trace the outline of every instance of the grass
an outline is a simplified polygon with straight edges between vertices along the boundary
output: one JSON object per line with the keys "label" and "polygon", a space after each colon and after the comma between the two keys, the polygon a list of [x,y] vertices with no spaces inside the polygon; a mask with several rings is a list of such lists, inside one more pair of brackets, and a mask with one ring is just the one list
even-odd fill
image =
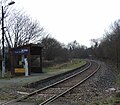
{"label": "grass", "polygon": [[57,64],[51,67],[43,68],[43,72],[47,72],[45,73],[50,72],[54,72],[59,70],[60,71],[66,71],[76,68],[80,67],[86,64],[86,61],[82,60],[75,59],[75,60],[70,61],[65,63],[59,64]]}

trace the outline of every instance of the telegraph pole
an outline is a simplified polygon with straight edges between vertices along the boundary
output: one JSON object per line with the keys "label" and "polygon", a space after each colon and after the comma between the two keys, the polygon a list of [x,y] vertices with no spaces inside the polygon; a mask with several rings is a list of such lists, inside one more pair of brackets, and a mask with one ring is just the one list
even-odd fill
{"label": "telegraph pole", "polygon": [[2,22],[2,77],[4,77],[5,73],[5,54],[4,41],[4,33],[5,35],[4,28],[4,14],[3,5],[2,7],[2,20],[1,18]]}
{"label": "telegraph pole", "polygon": [[[5,29],[4,24],[4,13],[5,15],[4,11],[4,7],[2,6],[2,20],[1,18],[2,24],[2,76],[4,79],[5,73],[5,50],[4,43],[5,41],[4,36],[5,34],[4,27]],[[8,5],[4,6],[6,7],[14,4],[16,2],[12,1],[8,3]]]}

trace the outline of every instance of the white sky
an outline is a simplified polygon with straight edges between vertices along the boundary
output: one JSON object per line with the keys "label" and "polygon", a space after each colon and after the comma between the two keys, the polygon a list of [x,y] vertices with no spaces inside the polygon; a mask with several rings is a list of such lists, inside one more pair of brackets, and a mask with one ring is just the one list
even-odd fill
{"label": "white sky", "polygon": [[77,40],[80,44],[85,45],[89,47],[90,45],[90,39],[97,38],[99,38],[103,36],[104,32],[105,29],[109,30],[109,27],[115,20],[120,19],[120,0],[15,0],[16,4],[15,4],[17,9],[17,7],[23,8],[26,13],[26,14],[30,15],[33,19],[37,19],[40,23],[51,35],[51,36],[55,38],[62,43],[68,44],[67,43],[72,41]]}

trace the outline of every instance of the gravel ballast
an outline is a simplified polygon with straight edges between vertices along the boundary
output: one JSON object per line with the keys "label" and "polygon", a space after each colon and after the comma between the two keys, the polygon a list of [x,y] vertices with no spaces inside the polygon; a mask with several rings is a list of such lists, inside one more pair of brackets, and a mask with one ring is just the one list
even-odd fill
{"label": "gravel ballast", "polygon": [[[112,93],[110,91],[106,91],[110,89],[108,88],[113,88],[117,89],[116,88],[114,81],[116,77],[117,74],[116,74],[112,68],[108,66],[103,62],[99,62],[101,65],[101,67],[99,71],[91,78],[83,84],[82,85],[77,87],[77,88],[73,90],[63,97],[62,97],[54,102],[48,105],[85,105],[89,103],[95,103],[101,100],[105,100],[104,99],[112,96]],[[17,98],[20,94],[19,95],[16,91],[20,90],[21,92],[21,90],[25,91],[27,90],[28,92],[28,88],[22,87],[18,88],[17,86],[13,86],[9,88],[7,87],[3,89],[0,89],[0,93],[1,91],[3,95],[4,93],[5,95],[4,99],[5,98],[10,95],[11,92],[11,96],[10,98],[8,97],[8,100],[12,98]],[[29,91],[33,91],[35,89],[29,89]],[[16,89],[16,90],[13,89],[17,88]]]}
{"label": "gravel ballast", "polygon": [[[112,96],[114,92],[108,91],[110,88],[115,88],[116,90],[116,86],[114,82],[116,78],[116,76],[117,74],[108,66],[104,63],[103,62],[99,62],[101,65],[101,67],[99,71],[92,77],[90,79],[80,86],[79,86],[70,92],[60,99],[55,102],[49,105],[54,105],[52,104],[58,105],[62,104],[69,103],[69,105],[88,105],[86,104],[90,105],[90,103],[93,103],[96,105],[98,104],[95,104],[96,103],[100,101],[104,100]],[[54,104],[56,103],[60,103],[61,104]]]}

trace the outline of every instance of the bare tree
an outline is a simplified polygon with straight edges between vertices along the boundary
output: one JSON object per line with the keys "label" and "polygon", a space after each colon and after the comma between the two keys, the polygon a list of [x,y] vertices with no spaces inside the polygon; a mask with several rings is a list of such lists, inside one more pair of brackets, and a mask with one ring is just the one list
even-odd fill
{"label": "bare tree", "polygon": [[[4,12],[3,10],[4,14],[4,23],[5,29],[4,27],[5,33],[5,41],[9,47],[16,47],[20,45],[24,45],[30,43],[35,43],[36,41],[36,44],[39,39],[40,41],[41,36],[46,33],[44,33],[44,28],[40,26],[39,22],[37,21],[32,20],[30,17],[23,12],[21,11],[23,10],[18,11],[14,9],[13,10],[13,6],[9,6],[10,0],[0,0],[0,6],[3,6]],[[0,42],[1,40],[1,35],[0,37]],[[0,9],[1,10],[1,7]],[[1,14],[1,11],[0,12]]]}
{"label": "bare tree", "polygon": [[68,46],[69,53],[69,57],[70,59],[75,58],[83,58],[87,57],[86,48],[85,46],[81,45],[75,40],[76,41],[74,41],[70,43],[68,43],[67,48]]}
{"label": "bare tree", "polygon": [[14,15],[10,16],[6,26],[6,34],[7,40],[5,41],[9,42],[9,46],[14,47],[21,46],[19,45],[24,45],[30,43],[37,43],[40,39],[44,33],[44,28],[40,26],[40,25],[37,21],[33,21],[30,17],[22,13],[22,14],[19,12],[15,12]]}
{"label": "bare tree", "polygon": [[51,37],[47,36],[48,37],[44,37],[41,42],[42,45],[44,46],[43,51],[43,55],[45,59],[50,60],[54,60],[60,56],[62,48],[61,43],[55,39]]}
{"label": "bare tree", "polygon": [[95,49],[95,53],[97,56],[97,57],[111,60],[117,63],[116,67],[118,68],[118,67],[120,60],[119,58],[120,54],[120,45],[119,47],[120,41],[120,19],[119,19],[113,23],[110,27],[109,31],[105,32],[104,37],[101,41],[100,44],[93,44],[98,46],[94,47]]}

